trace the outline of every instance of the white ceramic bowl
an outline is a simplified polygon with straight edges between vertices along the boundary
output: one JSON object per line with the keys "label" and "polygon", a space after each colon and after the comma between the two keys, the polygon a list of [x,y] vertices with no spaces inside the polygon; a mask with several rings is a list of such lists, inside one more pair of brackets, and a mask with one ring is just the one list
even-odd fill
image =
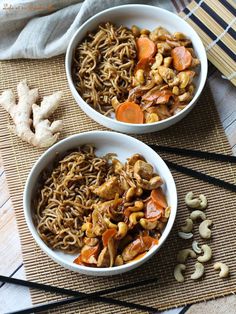
{"label": "white ceramic bowl", "polygon": [[[97,122],[109,128],[120,132],[141,134],[159,131],[173,125],[182,119],[192,110],[198,99],[204,87],[207,75],[207,59],[205,50],[201,40],[197,34],[189,24],[177,15],[166,10],[156,7],[144,5],[123,5],[100,12],[91,18],[78,29],[72,38],[67,49],[65,64],[68,84],[74,98],[84,112],[91,118]],[[71,73],[72,60],[74,51],[79,42],[81,42],[88,32],[90,32],[96,29],[100,23],[103,23],[109,21],[118,25],[123,25],[129,27],[136,25],[142,28],[146,28],[152,30],[158,26],[162,26],[172,33],[177,31],[182,32],[188,36],[192,41],[195,52],[201,63],[199,76],[195,79],[196,89],[194,97],[188,105],[182,111],[175,115],[159,122],[148,124],[132,124],[121,122],[103,115],[94,109],[84,101],[77,91],[74,85]]]}
{"label": "white ceramic bowl", "polygon": [[[134,138],[123,134],[112,132],[93,131],[71,136],[59,142],[47,150],[38,160],[33,167],[29,175],[25,186],[23,202],[25,218],[29,229],[33,237],[42,250],[57,263],[64,267],[87,275],[104,276],[119,274],[133,269],[142,264],[157,252],[165,241],[173,225],[175,219],[177,208],[177,195],[175,183],[170,171],[160,156],[144,143]],[[155,170],[164,180],[163,190],[166,194],[168,203],[171,208],[171,214],[165,229],[159,241],[159,244],[154,246],[142,259],[120,266],[109,268],[95,268],[77,265],[73,263],[74,258],[79,254],[73,255],[67,254],[50,248],[42,241],[38,234],[32,219],[33,212],[32,201],[35,197],[39,181],[43,171],[49,167],[55,159],[57,153],[62,154],[83,144],[95,144],[96,148],[96,154],[101,156],[107,153],[116,153],[119,159],[123,162],[134,153],[139,153],[145,157],[147,161],[153,165]]]}

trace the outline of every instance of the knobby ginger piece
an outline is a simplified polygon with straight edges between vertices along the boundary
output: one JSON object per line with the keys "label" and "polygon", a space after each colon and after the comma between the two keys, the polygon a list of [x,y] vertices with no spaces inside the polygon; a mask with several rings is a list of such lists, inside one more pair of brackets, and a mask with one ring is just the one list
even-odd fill
{"label": "knobby ginger piece", "polygon": [[[62,95],[61,90],[49,96],[44,97],[39,107],[36,103],[39,97],[38,89],[30,89],[27,84],[26,80],[22,80],[17,86],[18,102],[16,104],[16,99],[12,90],[5,90],[0,97],[0,104],[10,115],[15,125],[11,126],[11,130],[23,140],[37,147],[48,147],[56,142],[62,129],[63,125],[62,120],[56,120],[51,123],[48,119],[59,106]],[[33,120],[30,119],[33,112]],[[34,133],[31,128],[33,124]]]}

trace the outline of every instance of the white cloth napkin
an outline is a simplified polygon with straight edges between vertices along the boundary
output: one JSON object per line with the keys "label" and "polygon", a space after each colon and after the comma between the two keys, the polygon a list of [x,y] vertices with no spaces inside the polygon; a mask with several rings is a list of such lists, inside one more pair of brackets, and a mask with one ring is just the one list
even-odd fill
{"label": "white cloth napkin", "polygon": [[153,5],[162,7],[172,11],[174,10],[171,1],[161,0],[88,0],[83,1],[69,0],[37,0],[33,1],[27,0],[9,0],[0,2],[0,60],[23,58],[47,58],[64,53],[71,38],[80,25],[90,17],[103,10],[114,6],[133,3],[139,3]]}

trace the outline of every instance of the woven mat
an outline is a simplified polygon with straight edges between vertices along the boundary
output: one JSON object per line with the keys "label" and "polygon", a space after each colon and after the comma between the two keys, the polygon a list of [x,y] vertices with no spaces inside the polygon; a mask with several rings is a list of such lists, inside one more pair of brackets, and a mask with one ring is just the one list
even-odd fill
{"label": "woven mat", "polygon": [[208,0],[193,0],[179,15],[193,27],[200,37],[206,49],[208,59],[222,74],[236,86],[236,77],[235,73],[236,67],[235,41],[236,37],[236,2],[231,0],[220,0],[216,1]]}
{"label": "woven mat", "polygon": [[[0,108],[0,137],[1,151],[12,201],[16,214],[21,239],[24,263],[27,279],[88,292],[147,278],[155,275],[159,278],[156,283],[147,287],[115,295],[120,299],[152,306],[161,310],[201,301],[235,293],[236,289],[236,256],[235,252],[236,226],[236,194],[172,171],[177,185],[179,200],[178,212],[176,222],[170,236],[157,255],[143,266],[126,274],[105,278],[88,277],[62,268],[49,259],[39,248],[35,243],[25,224],[22,207],[22,194],[25,181],[31,167],[43,151],[31,147],[9,133],[8,128],[10,120],[6,113]],[[70,94],[67,84],[64,68],[64,56],[48,60],[36,61],[8,61],[0,63],[0,92],[8,87],[16,90],[16,86],[20,79],[26,78],[32,87],[40,87],[41,96],[63,89],[64,95],[61,108],[57,112],[56,117],[64,118],[65,126],[61,138],[80,132],[99,129],[104,129],[88,118],[78,107]],[[205,265],[206,274],[202,280],[195,282],[189,278],[194,269],[194,261],[189,260],[186,275],[186,281],[182,284],[177,283],[173,277],[173,270],[177,251],[181,248],[190,247],[192,243],[179,239],[176,235],[178,229],[188,215],[188,211],[183,201],[185,193],[190,190],[206,194],[209,200],[207,215],[214,222],[212,239],[208,242],[212,247],[214,254],[213,260]],[[189,116],[175,126],[161,132],[137,137],[147,143],[157,143],[175,146],[213,151],[227,154],[231,154],[230,148],[216,112],[210,92],[206,87],[198,104]],[[161,154],[161,156],[233,183],[236,177],[236,169],[229,164],[203,161],[187,158]],[[137,311],[120,308],[98,303],[82,303],[54,311],[58,313],[137,313]],[[215,261],[226,261],[231,270],[231,277],[222,281],[212,267]],[[37,303],[62,298],[60,296],[33,290],[31,292],[33,303]]]}

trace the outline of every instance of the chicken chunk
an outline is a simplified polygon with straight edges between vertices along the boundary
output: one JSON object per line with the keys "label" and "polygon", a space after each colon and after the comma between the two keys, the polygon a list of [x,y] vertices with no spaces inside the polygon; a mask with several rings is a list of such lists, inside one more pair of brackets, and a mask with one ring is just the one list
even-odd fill
{"label": "chicken chunk", "polygon": [[97,266],[98,267],[109,267],[110,265],[110,255],[107,247],[104,247],[100,253],[98,257]]}
{"label": "chicken chunk", "polygon": [[136,239],[128,245],[126,246],[121,255],[123,259],[125,262],[130,261],[136,257],[137,255],[142,253],[146,251],[146,249],[143,243],[140,239]]}
{"label": "chicken chunk", "polygon": [[144,161],[140,160],[137,160],[134,166],[134,175],[137,175],[143,179],[148,180],[150,180],[152,177],[153,173],[153,169],[152,165],[151,165]]}
{"label": "chicken chunk", "polygon": [[139,154],[135,154],[129,158],[128,157],[128,161],[127,164],[131,166],[134,166],[135,164],[138,160],[143,160],[144,162],[144,158]]}
{"label": "chicken chunk", "polygon": [[117,177],[113,177],[111,178],[100,186],[94,189],[93,192],[95,194],[106,200],[111,200],[115,198],[116,194],[119,194],[120,197],[123,193],[124,192],[120,185]]}

